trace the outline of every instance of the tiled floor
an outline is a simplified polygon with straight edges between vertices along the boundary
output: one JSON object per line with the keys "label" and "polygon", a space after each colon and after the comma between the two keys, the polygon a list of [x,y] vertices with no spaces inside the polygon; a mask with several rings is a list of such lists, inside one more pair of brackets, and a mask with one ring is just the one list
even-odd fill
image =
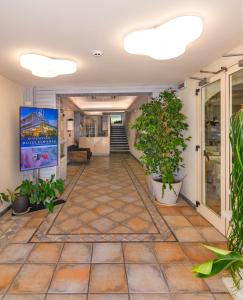
{"label": "tiled floor", "polygon": [[[96,158],[92,164],[84,169],[73,173],[65,193],[67,203],[63,206],[56,207],[55,214],[47,216],[46,211],[41,211],[19,218],[11,217],[10,212],[0,218],[1,245],[0,260],[0,299],[9,300],[121,300],[203,300],[218,299],[223,300],[232,299],[228,294],[220,278],[201,280],[194,277],[191,272],[192,265],[211,258],[211,254],[206,251],[200,243],[208,243],[226,247],[224,237],[220,234],[188,204],[180,198],[177,206],[169,207],[159,205],[146,198],[146,181],[139,164],[130,156],[123,156],[117,155],[110,158]],[[108,215],[110,221],[114,224],[120,224],[119,230],[112,236],[111,231],[119,225],[113,225],[106,231],[104,227],[94,226],[94,220],[99,220]],[[168,238],[161,241],[156,241],[156,236],[161,234],[162,229],[167,231],[173,239]],[[91,179],[96,179],[96,183],[103,192],[97,195],[96,189],[87,193],[87,188],[95,186]],[[124,239],[134,235],[138,237],[151,236],[146,242]],[[146,221],[146,226],[141,226],[140,221],[128,225],[130,220],[136,217]],[[132,210],[127,209],[131,203],[140,209],[135,215]],[[81,232],[82,227],[93,228],[94,234]],[[103,242],[107,236],[116,237],[117,242]],[[115,208],[112,211],[103,206],[100,210],[92,211],[103,204]],[[91,242],[80,240],[80,237],[88,238],[88,234],[92,236]],[[102,176],[108,179],[101,182],[109,184],[102,187],[99,180]],[[121,187],[112,191],[109,185],[110,179],[113,186]],[[93,242],[94,236],[101,236],[99,242]],[[91,211],[100,217],[92,220]],[[59,233],[45,234],[50,230],[55,229]],[[111,213],[117,213],[117,219],[110,218]],[[86,187],[86,193],[82,193],[80,187]],[[74,227],[78,230],[79,234],[73,234]],[[124,227],[128,228],[128,232],[123,232]],[[77,183],[71,187],[72,181]],[[62,222],[68,226],[61,226]],[[86,207],[83,212],[80,208]],[[55,241],[55,237],[61,240]],[[66,239],[71,236],[70,240]]]}

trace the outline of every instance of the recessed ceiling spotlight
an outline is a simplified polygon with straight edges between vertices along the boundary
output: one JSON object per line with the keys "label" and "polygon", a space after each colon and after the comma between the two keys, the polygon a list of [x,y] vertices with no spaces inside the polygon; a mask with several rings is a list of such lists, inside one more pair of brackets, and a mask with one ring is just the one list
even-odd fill
{"label": "recessed ceiling spotlight", "polygon": [[60,75],[69,74],[75,73],[77,69],[77,65],[74,61],[65,59],[61,59],[51,58],[46,56],[34,54],[24,54],[20,56],[20,62],[21,66],[31,71],[33,75],[40,77],[52,78]]}
{"label": "recessed ceiling spotlight", "polygon": [[146,55],[158,60],[162,60],[169,59],[182,55],[185,51],[188,44],[200,37],[202,33],[203,29],[203,23],[201,18],[196,16],[180,16],[169,21],[165,23],[158,27],[150,29],[140,30],[127,34],[124,39],[124,47],[127,52],[133,54],[142,55]]}
{"label": "recessed ceiling spotlight", "polygon": [[91,51],[91,54],[95,57],[101,57],[103,55],[103,51],[101,50],[95,50]]}

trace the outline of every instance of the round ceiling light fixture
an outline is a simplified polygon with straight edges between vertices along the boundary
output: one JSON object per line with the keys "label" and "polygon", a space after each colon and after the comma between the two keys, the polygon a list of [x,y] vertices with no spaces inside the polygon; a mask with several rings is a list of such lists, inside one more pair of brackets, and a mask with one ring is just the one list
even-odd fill
{"label": "round ceiling light fixture", "polygon": [[167,22],[157,27],[143,30],[140,30],[127,34],[124,39],[124,48],[129,54],[145,55],[149,56],[154,59],[160,60],[164,60],[173,58],[177,57],[181,55],[185,52],[187,45],[201,36],[203,29],[203,23],[201,18],[197,16],[181,16],[170,20]]}
{"label": "round ceiling light fixture", "polygon": [[103,56],[103,51],[101,50],[92,50],[91,53],[94,57],[99,57]]}
{"label": "round ceiling light fixture", "polygon": [[58,77],[56,76],[75,73],[77,70],[77,65],[74,61],[66,59],[62,59],[52,58],[46,56],[35,54],[24,54],[20,56],[20,63],[22,67],[27,69],[31,71],[33,75],[40,77],[49,78]]}

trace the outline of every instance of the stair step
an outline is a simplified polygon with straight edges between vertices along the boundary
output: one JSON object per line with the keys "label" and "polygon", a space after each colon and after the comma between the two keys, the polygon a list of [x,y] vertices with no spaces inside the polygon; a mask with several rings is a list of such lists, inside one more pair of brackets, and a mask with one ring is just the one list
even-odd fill
{"label": "stair step", "polygon": [[118,146],[116,147],[112,146],[109,148],[114,149],[129,149],[129,146],[123,146],[125,147]]}
{"label": "stair step", "polygon": [[110,146],[110,151],[119,153],[120,152],[129,152],[129,147],[127,139],[127,135],[126,130],[124,126],[113,126],[115,127],[111,127]]}
{"label": "stair step", "polygon": [[111,150],[111,152],[117,152],[117,153],[121,152],[125,152],[125,153],[130,151],[128,150]]}

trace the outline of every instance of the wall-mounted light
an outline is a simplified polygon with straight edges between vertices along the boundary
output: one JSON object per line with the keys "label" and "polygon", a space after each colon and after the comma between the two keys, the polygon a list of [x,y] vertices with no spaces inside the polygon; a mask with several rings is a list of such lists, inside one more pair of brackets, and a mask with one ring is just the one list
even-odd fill
{"label": "wall-mounted light", "polygon": [[67,120],[67,132],[69,133],[69,137],[71,137],[72,133],[72,132],[74,129],[74,119],[71,119],[71,118]]}

